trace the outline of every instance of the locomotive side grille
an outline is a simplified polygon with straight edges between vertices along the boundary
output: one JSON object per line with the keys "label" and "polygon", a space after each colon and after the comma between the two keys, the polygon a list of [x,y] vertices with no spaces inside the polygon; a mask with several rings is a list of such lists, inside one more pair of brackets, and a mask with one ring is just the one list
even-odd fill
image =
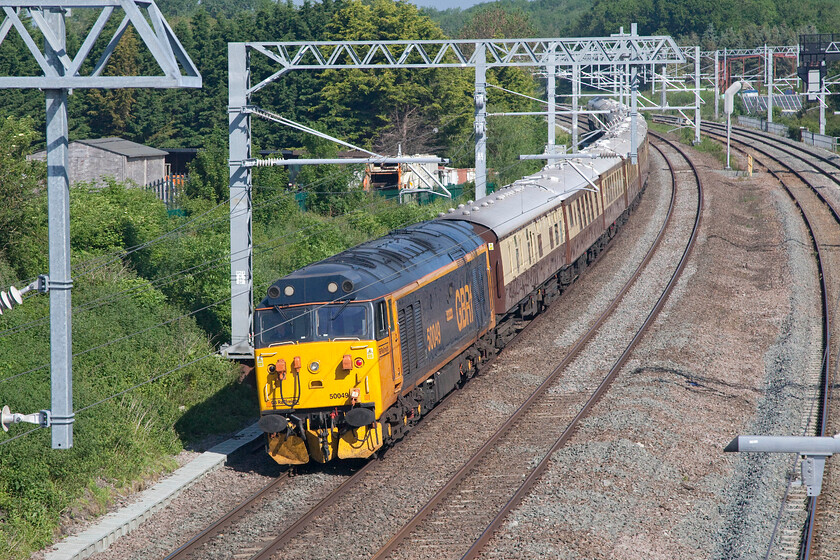
{"label": "locomotive side grille", "polygon": [[412,304],[406,308],[407,322],[407,332],[406,332],[408,340],[408,355],[409,371],[412,372],[416,370],[417,361],[416,350],[416,333],[414,327],[414,306]]}
{"label": "locomotive side grille", "polygon": [[404,376],[409,378],[412,373],[417,371],[425,361],[424,344],[421,307],[419,300],[398,311],[398,320],[401,336],[401,342]]}
{"label": "locomotive side grille", "polygon": [[473,291],[477,306],[477,308],[482,309],[486,300],[485,289],[485,282],[482,281],[478,267],[473,267],[472,272]]}
{"label": "locomotive side grille", "polygon": [[412,306],[414,309],[414,332],[416,349],[415,358],[417,360],[414,365],[418,367],[425,361],[423,327],[421,310],[419,300]]}
{"label": "locomotive side grille", "polygon": [[413,344],[409,343],[410,334],[406,328],[406,311],[410,311],[410,305],[408,308],[398,311],[398,323],[401,336],[401,351],[403,363],[403,377],[409,377],[411,372],[411,368],[410,349],[414,347]]}

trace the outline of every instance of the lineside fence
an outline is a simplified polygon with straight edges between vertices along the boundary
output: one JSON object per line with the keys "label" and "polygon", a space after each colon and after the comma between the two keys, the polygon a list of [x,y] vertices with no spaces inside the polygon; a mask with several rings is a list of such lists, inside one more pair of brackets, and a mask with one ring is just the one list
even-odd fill
{"label": "lineside fence", "polygon": [[775,123],[769,122],[767,120],[739,115],[737,118],[739,125],[745,126],[784,137],[790,137],[789,128],[786,126]]}
{"label": "lineside fence", "polygon": [[[825,149],[837,153],[840,146],[840,137],[836,137],[815,133],[801,127],[799,139],[802,143]],[[738,124],[743,126],[752,128],[785,137],[791,137],[790,130],[787,126],[752,117],[742,116],[738,116]]]}
{"label": "lineside fence", "polygon": [[811,132],[806,129],[801,129],[801,140],[803,143],[811,145],[835,152],[838,151],[838,137],[829,136]]}
{"label": "lineside fence", "polygon": [[155,192],[158,199],[165,203],[168,209],[174,208],[177,204],[178,197],[183,190],[186,182],[187,174],[178,174],[176,175],[168,175],[163,178],[148,184],[146,188]]}

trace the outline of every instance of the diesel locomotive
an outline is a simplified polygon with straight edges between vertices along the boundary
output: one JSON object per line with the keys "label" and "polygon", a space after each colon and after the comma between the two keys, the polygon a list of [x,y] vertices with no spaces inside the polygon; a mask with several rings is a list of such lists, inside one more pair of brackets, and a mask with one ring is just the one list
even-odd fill
{"label": "diesel locomotive", "polygon": [[443,397],[470,378],[532,318],[559,296],[610,242],[634,205],[648,175],[648,145],[644,119],[638,122],[638,162],[634,165],[626,156],[630,151],[630,120],[625,107],[611,100],[598,100],[595,108],[611,110],[601,137],[585,149],[604,157],[551,165],[496,192],[428,221],[405,228],[305,267],[273,283],[254,314],[254,340],[261,429],[266,433],[268,453],[281,465],[367,457],[400,438]]}

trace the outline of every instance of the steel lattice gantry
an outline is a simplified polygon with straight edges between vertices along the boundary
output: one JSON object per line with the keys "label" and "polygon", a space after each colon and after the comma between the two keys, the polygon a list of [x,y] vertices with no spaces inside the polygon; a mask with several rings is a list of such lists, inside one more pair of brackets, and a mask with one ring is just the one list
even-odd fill
{"label": "steel lattice gantry", "polygon": [[[639,66],[684,63],[684,55],[671,37],[665,36],[641,36],[621,33],[610,37],[566,39],[562,38],[453,40],[285,42],[250,42],[229,44],[229,102],[231,266],[232,343],[222,350],[229,358],[252,358],[253,283],[251,169],[256,163],[251,154],[251,96],[292,70],[451,68],[473,68],[475,72],[475,132],[476,198],[486,193],[486,69],[494,67],[550,67],[615,66],[629,70]],[[251,59],[255,55],[277,67],[269,76],[251,85]]]}
{"label": "steel lattice gantry", "polygon": [[[52,448],[66,449],[73,446],[73,435],[71,294],[72,282],[70,264],[68,152],[68,92],[73,88],[112,88],[145,87],[156,88],[201,87],[201,75],[152,0],[0,0],[5,17],[0,27],[0,47],[14,29],[41,70],[41,76],[0,76],[0,88],[39,88],[46,92],[46,123],[49,242],[49,276],[45,286],[50,295],[50,349],[52,410],[40,412],[40,425],[52,427]],[[122,76],[102,75],[119,41],[130,27],[134,30],[160,67],[161,74],[156,76]],[[69,53],[66,43],[65,17],[70,17],[72,10],[99,9],[99,14],[76,53]],[[97,41],[114,14],[122,17],[109,41],[97,49]],[[36,38],[43,39],[43,52],[38,46]]]}
{"label": "steel lattice gantry", "polygon": [[[773,122],[773,112],[774,98],[783,95],[785,89],[796,89],[800,81],[796,74],[800,51],[799,45],[787,46],[765,46],[747,49],[725,49],[703,53],[704,57],[714,61],[714,70],[707,74],[715,88],[715,115],[718,115],[720,92],[725,90],[733,83],[739,81],[763,84],[767,90],[767,122]],[[741,68],[739,72],[733,68],[734,61],[741,61]]]}

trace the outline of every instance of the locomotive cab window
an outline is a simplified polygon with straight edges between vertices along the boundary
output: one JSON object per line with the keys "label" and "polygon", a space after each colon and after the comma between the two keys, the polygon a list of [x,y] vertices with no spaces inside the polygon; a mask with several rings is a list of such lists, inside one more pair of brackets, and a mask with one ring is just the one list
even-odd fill
{"label": "locomotive cab window", "polygon": [[368,306],[363,304],[350,304],[346,303],[334,304],[318,307],[315,313],[316,333],[316,339],[321,340],[352,339],[356,340],[371,339],[372,337]]}
{"label": "locomotive cab window", "polygon": [[388,322],[388,313],[386,301],[382,300],[375,304],[375,337],[378,341],[384,338],[389,334]]}
{"label": "locomotive cab window", "polygon": [[312,340],[311,317],[312,308],[308,306],[285,308],[277,306],[270,309],[258,310],[256,316],[256,326],[257,330],[255,334],[257,347],[267,347],[274,344],[305,342]]}

